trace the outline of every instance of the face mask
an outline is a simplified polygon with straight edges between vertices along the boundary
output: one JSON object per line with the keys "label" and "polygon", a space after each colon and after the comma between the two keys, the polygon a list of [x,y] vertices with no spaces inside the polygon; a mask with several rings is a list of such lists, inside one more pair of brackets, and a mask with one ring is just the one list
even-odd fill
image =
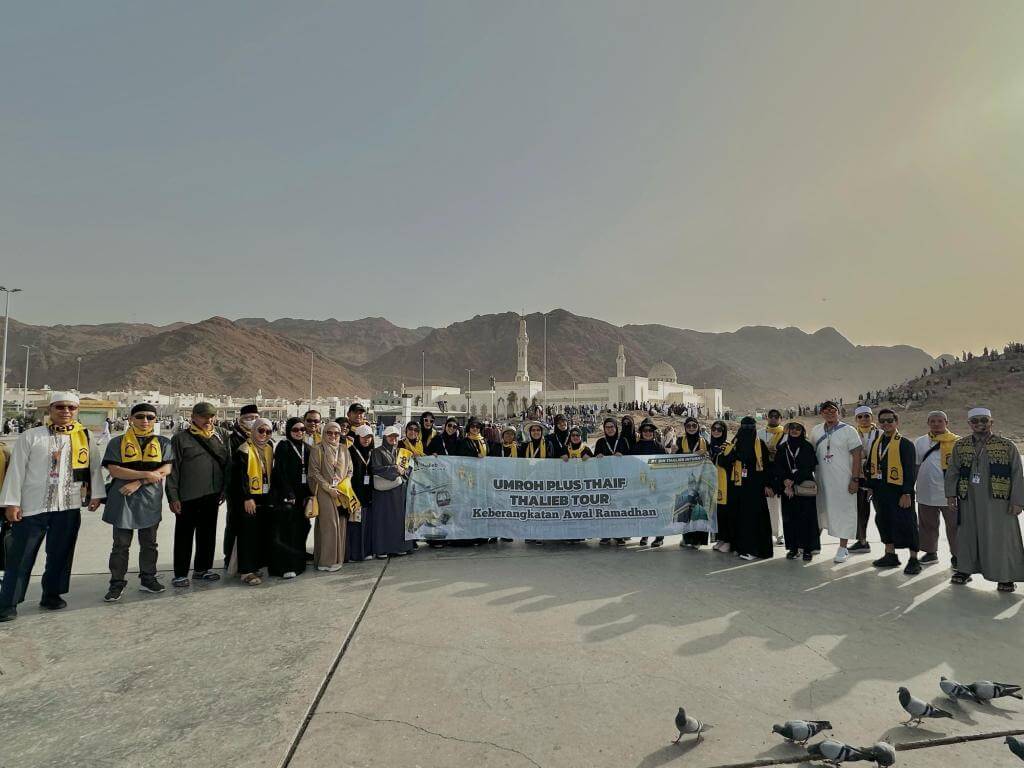
{"label": "face mask", "polygon": [[257,416],[245,416],[240,419],[241,424],[247,428],[251,428],[257,419]]}

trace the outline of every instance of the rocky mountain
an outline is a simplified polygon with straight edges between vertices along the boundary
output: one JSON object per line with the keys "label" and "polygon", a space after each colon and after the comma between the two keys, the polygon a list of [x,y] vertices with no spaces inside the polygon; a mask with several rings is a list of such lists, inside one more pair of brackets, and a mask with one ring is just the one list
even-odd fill
{"label": "rocky mountain", "polygon": [[413,344],[427,336],[432,329],[428,327],[413,329],[399,327],[382,317],[368,317],[357,320],[342,321],[332,318],[325,320],[312,320],[285,318],[271,321],[261,318],[243,318],[235,321],[239,326],[264,330],[279,334],[315,348],[326,356],[350,366],[362,365],[396,347]]}
{"label": "rocky mountain", "polygon": [[[214,394],[253,394],[261,388],[264,395],[297,398],[308,396],[311,347],[275,333],[239,325],[221,317],[214,318],[144,337],[132,343],[86,354],[82,360],[81,387],[83,391],[127,388],[158,389],[165,392],[200,392]],[[370,388],[369,382],[361,375],[328,358],[317,350],[313,356],[314,393],[336,395],[366,394]],[[74,380],[75,364],[72,360],[50,372],[54,381]]]}
{"label": "rocky mountain", "polygon": [[[934,360],[924,351],[909,346],[881,347],[856,346],[831,327],[810,334],[795,328],[747,327],[731,333],[708,333],[656,325],[629,325],[621,327],[559,309],[547,314],[547,379],[549,388],[569,388],[576,382],[602,381],[614,374],[617,345],[626,347],[627,374],[644,376],[652,364],[663,359],[675,367],[680,383],[724,388],[728,404],[740,409],[773,403],[788,404],[836,396],[853,398],[860,392],[918,373]],[[431,332],[419,342],[393,349],[361,367],[362,372],[393,381],[419,382],[424,351],[427,381],[465,386],[466,370],[471,367],[480,382],[492,375],[501,380],[511,380],[515,372],[518,317],[514,312],[475,317]],[[527,315],[530,376],[535,379],[543,378],[544,315]]]}

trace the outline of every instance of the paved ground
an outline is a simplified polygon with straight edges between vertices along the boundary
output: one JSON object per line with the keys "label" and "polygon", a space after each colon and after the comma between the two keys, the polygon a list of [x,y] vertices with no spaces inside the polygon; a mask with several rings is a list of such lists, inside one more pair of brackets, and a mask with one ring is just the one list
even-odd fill
{"label": "paved ground", "polygon": [[[257,589],[226,582],[153,597],[130,590],[119,605],[102,604],[109,528],[87,515],[68,610],[57,615],[37,611],[37,582],[18,621],[0,627],[0,767],[13,768],[160,766],[572,766],[636,768],[762,765],[801,753],[770,734],[771,724],[794,716],[832,719],[836,736],[861,745],[885,736],[895,743],[1024,728],[1024,702],[1007,699],[992,707],[954,706],[955,719],[934,721],[915,729],[901,727],[895,687],[905,683],[922,698],[934,698],[939,674],[962,680],[1024,677],[1021,655],[1023,595],[999,596],[989,584],[953,589],[937,565],[915,578],[871,569],[865,556],[836,567],[827,556],[810,565],[781,559],[744,565],[730,556],[680,550],[671,537],[661,550],[491,544],[480,549],[427,551],[390,561],[335,671],[331,669],[385,564],[379,561],[350,565],[338,574],[307,573],[293,582],[270,581]],[[900,752],[898,765],[922,768],[1020,765],[999,740]],[[715,726],[700,745],[672,745],[672,717],[680,704]],[[162,568],[168,567],[171,525],[161,530]],[[296,738],[326,679],[326,686],[300,739]]]}

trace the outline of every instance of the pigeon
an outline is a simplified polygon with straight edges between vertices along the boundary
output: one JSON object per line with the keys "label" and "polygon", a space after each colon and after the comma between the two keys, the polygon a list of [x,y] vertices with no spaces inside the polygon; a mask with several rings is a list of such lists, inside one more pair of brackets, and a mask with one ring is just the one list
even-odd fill
{"label": "pigeon", "polygon": [[943,676],[940,679],[940,688],[945,695],[952,701],[956,701],[961,698],[970,699],[978,703],[982,703],[982,701],[974,691],[970,687],[965,686],[954,680],[950,680]]}
{"label": "pigeon", "polygon": [[836,767],[844,762],[864,761],[872,759],[859,748],[831,739],[825,739],[806,748],[809,757],[813,759],[823,759]]}
{"label": "pigeon", "polygon": [[1005,742],[1011,752],[1023,761],[1024,761],[1024,741],[1019,737],[1011,736],[1007,736]]}
{"label": "pigeon", "polygon": [[880,768],[887,768],[896,764],[896,757],[895,750],[892,744],[881,740],[869,748],[860,748],[860,751],[866,754],[871,759],[875,761],[876,765]]}
{"label": "pigeon", "polygon": [[680,707],[675,718],[675,725],[679,734],[673,743],[678,743],[683,735],[697,733],[696,744],[702,737],[702,731],[710,729],[711,726],[695,718],[687,716],[684,708]]}
{"label": "pigeon", "polygon": [[900,704],[905,711],[911,715],[910,719],[904,722],[904,726],[913,723],[919,726],[924,718],[953,718],[952,714],[917,698],[913,697],[906,687],[900,687],[898,691]]}
{"label": "pigeon", "polygon": [[1021,694],[1021,685],[994,682],[988,681],[978,681],[967,686],[976,696],[979,701],[989,701],[993,699],[1009,696],[1018,699],[1024,699],[1024,695]]}
{"label": "pigeon", "polygon": [[798,720],[790,720],[781,725],[777,724],[773,725],[773,732],[778,734],[790,741],[804,746],[808,740],[820,732],[832,729],[832,725],[829,721],[821,720],[810,721]]}

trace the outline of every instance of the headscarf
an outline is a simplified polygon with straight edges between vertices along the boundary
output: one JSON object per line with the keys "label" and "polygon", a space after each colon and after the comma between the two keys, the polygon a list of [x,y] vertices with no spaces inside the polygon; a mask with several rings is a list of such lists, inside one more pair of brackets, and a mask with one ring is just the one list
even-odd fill
{"label": "headscarf", "polygon": [[756,459],[754,448],[755,442],[759,439],[757,434],[756,421],[752,416],[746,416],[741,419],[739,428],[734,439],[735,451],[736,457],[746,465],[753,465]]}
{"label": "headscarf", "polygon": [[637,435],[633,420],[630,416],[626,415],[621,418],[621,433],[623,438],[624,438],[632,445],[636,443],[638,438]]}
{"label": "headscarf", "polygon": [[270,441],[273,428],[273,424],[269,419],[262,417],[258,417],[253,423],[250,432],[250,438],[254,444],[260,445],[257,439],[258,428],[262,426],[268,428],[270,432],[266,437],[266,442]]}
{"label": "headscarf", "polygon": [[[728,427],[724,421],[719,420],[712,422],[709,443],[709,452],[712,459],[716,459],[719,454],[723,451],[728,441]],[[715,426],[721,427],[721,436],[716,436],[714,433]]]}
{"label": "headscarf", "polygon": [[301,424],[305,427],[304,419],[297,417],[292,417],[287,420],[285,427],[285,435],[288,440],[301,450],[301,446],[305,444],[305,436],[297,440],[292,437],[291,430],[297,424]]}

